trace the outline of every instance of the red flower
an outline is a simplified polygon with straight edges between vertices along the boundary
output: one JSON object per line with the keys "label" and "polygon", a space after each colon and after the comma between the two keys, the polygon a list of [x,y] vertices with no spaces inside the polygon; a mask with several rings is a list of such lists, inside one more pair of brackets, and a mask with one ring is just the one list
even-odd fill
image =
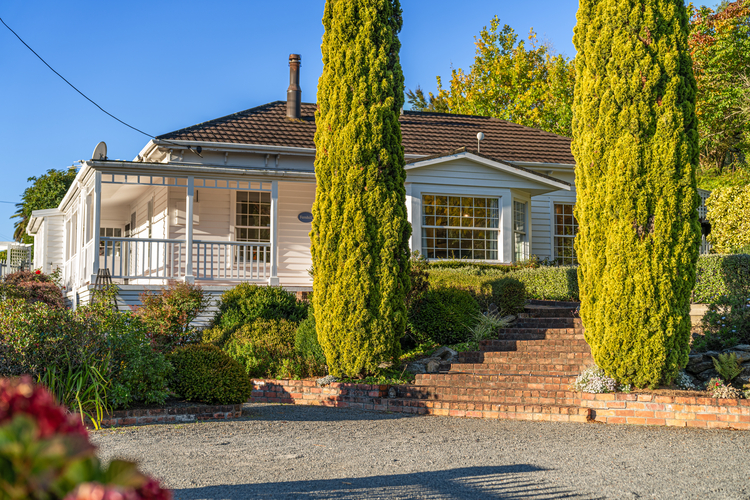
{"label": "red flower", "polygon": [[67,413],[63,407],[56,404],[51,394],[42,386],[34,386],[31,377],[27,375],[20,378],[12,379],[0,379],[0,425],[12,420],[15,415],[25,414],[34,418],[38,426],[40,439],[48,438],[56,434],[77,435],[87,438],[88,434],[79,417]]}
{"label": "red flower", "polygon": [[36,270],[35,273],[37,275],[41,274],[41,271],[40,270]]}

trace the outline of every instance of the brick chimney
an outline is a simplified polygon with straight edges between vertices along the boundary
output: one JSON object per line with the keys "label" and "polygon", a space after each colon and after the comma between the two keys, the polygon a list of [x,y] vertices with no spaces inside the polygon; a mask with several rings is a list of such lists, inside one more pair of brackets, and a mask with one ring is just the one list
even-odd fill
{"label": "brick chimney", "polygon": [[301,56],[298,54],[290,54],[289,58],[290,76],[290,84],[287,91],[287,110],[286,117],[292,119],[300,119],[301,115],[301,89],[299,83],[299,71],[301,63]]}

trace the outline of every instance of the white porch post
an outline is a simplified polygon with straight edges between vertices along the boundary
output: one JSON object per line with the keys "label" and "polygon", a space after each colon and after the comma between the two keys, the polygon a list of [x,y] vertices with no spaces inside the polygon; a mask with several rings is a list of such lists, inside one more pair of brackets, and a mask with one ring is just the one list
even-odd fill
{"label": "white porch post", "polygon": [[186,242],[186,265],[184,281],[188,283],[194,283],[195,277],[193,274],[193,257],[192,252],[193,248],[193,229],[194,209],[193,205],[194,201],[194,176],[188,176],[187,183],[186,210],[186,234],[185,238]]}
{"label": "white porch post", "polygon": [[514,240],[513,225],[513,216],[512,193],[508,192],[503,194],[500,200],[501,218],[500,247],[503,263],[512,263],[514,256],[513,244]]}
{"label": "white porch post", "polygon": [[102,175],[100,171],[96,171],[94,175],[94,190],[93,211],[94,209],[93,226],[90,231],[93,231],[93,242],[92,255],[93,259],[92,274],[90,281],[91,284],[96,283],[96,279],[99,271],[100,263],[99,253],[100,241],[101,209],[101,184]]}
{"label": "white porch post", "polygon": [[271,275],[268,279],[268,284],[272,286],[278,286],[279,282],[277,265],[278,255],[278,181],[274,180],[272,182],[271,195],[271,229],[270,233],[271,253]]}

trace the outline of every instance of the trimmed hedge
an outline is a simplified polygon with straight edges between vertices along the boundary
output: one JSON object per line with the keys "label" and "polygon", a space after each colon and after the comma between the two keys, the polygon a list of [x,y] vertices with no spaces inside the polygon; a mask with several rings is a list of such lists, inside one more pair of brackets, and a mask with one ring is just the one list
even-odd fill
{"label": "trimmed hedge", "polygon": [[216,346],[203,344],[199,345],[190,345],[176,349],[173,353],[168,355],[168,359],[175,368],[170,385],[174,391],[189,401],[196,401],[212,404],[237,404],[246,402],[250,397],[252,390],[252,384],[243,367],[235,360]]}
{"label": "trimmed hedge", "polygon": [[723,255],[700,255],[697,265],[696,282],[692,294],[692,303],[711,303],[722,297],[747,299],[750,291],[750,255],[745,254]]}
{"label": "trimmed hedge", "polygon": [[566,301],[579,301],[579,294],[577,274],[577,267],[573,266],[561,266],[559,267],[550,267],[528,268],[512,272],[508,276],[516,279],[524,284],[526,288],[526,294],[529,299]]}
{"label": "trimmed hedge", "polygon": [[[429,269],[429,279],[431,287],[449,287],[471,291],[484,310],[493,300],[493,284],[505,277],[517,279],[525,285],[527,298],[541,300],[579,301],[579,292],[576,266],[545,267],[517,269],[508,271],[509,266],[482,264],[481,268],[470,263],[458,268],[454,262],[451,267],[447,266]],[[692,294],[692,303],[710,303],[721,297],[737,297],[747,299],[750,295],[750,255],[744,254],[721,255],[714,254],[698,256],[696,282]]]}
{"label": "trimmed hedge", "polygon": [[469,328],[474,327],[481,309],[469,291],[453,288],[437,288],[428,290],[414,303],[408,312],[408,334],[417,344],[429,342],[435,342],[442,345],[456,343],[465,341],[469,333]]}

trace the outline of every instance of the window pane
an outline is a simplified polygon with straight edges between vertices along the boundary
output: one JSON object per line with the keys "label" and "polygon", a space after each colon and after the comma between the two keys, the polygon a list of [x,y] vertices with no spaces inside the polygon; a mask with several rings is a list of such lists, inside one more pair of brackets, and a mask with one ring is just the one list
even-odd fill
{"label": "window pane", "polygon": [[448,197],[444,196],[437,196],[436,199],[436,205],[448,206],[447,205],[449,204],[447,203]]}
{"label": "window pane", "polygon": [[431,195],[423,195],[423,204],[426,205],[434,205],[434,197]]}

